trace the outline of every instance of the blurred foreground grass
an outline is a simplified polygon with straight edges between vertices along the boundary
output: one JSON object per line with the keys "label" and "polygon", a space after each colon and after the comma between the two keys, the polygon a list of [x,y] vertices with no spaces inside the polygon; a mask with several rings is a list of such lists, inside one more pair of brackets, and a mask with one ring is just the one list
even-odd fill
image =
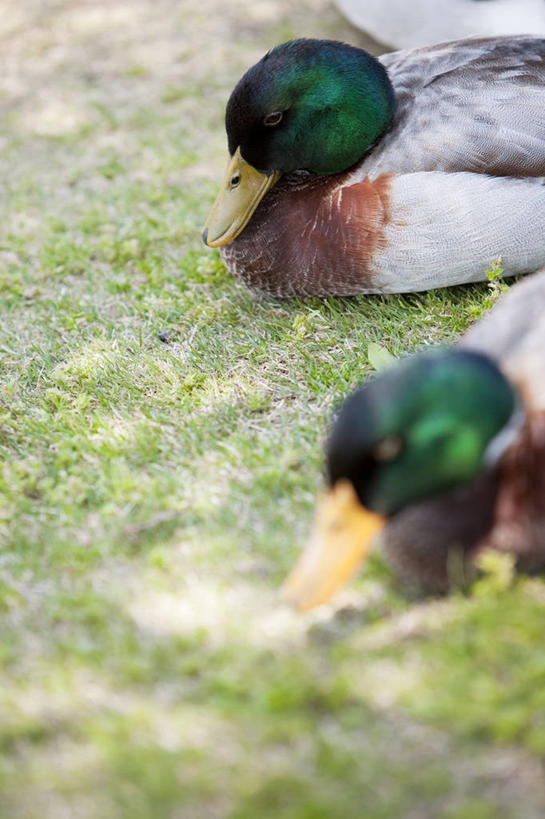
{"label": "blurred foreground grass", "polygon": [[224,4],[216,2],[36,2],[7,6],[2,41],[6,65],[1,98],[0,342],[0,816],[12,818],[193,817],[325,819],[352,817],[482,819],[544,816],[545,696],[545,585],[538,579],[505,584],[500,569],[483,579],[469,597],[410,601],[376,554],[358,581],[332,608],[301,618],[277,606],[275,591],[306,536],[321,470],[321,445],[333,406],[371,370],[366,355],[368,342],[378,342],[396,354],[453,338],[489,304],[487,285],[411,296],[299,303],[262,300],[238,286],[198,236],[224,162],[223,105],[239,73],[276,42],[305,33],[361,41],[327,2]]}

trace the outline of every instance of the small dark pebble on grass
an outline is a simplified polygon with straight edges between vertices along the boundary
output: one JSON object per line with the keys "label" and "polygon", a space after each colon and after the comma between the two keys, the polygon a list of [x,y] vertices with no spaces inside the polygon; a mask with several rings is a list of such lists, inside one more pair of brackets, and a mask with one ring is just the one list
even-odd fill
{"label": "small dark pebble on grass", "polygon": [[167,329],[159,331],[158,336],[159,340],[164,343],[168,343],[175,339],[179,332],[178,330]]}

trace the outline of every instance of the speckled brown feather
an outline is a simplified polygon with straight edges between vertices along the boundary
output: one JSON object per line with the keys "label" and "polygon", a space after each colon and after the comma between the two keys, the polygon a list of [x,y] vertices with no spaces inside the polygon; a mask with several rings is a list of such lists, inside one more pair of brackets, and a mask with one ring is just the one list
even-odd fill
{"label": "speckled brown feather", "polygon": [[[237,239],[222,249],[222,255],[227,265],[250,287],[258,287],[278,296],[304,295],[309,296],[330,294],[351,295],[374,288],[370,267],[375,253],[385,245],[384,230],[390,220],[389,197],[390,175],[384,174],[373,181],[367,180],[352,182],[350,172],[332,177],[317,177],[306,174],[293,174],[282,179],[261,202],[250,223]],[[339,259],[339,248],[343,248],[343,256]]]}
{"label": "speckled brown feather", "polygon": [[545,411],[534,412],[530,413],[518,439],[506,454],[502,466],[502,476],[495,506],[493,529],[480,545],[483,548],[491,548],[516,554],[519,567],[527,571],[533,571],[545,567]]}
{"label": "speckled brown feather", "polygon": [[473,573],[472,562],[479,545],[489,533],[494,523],[495,500],[499,484],[499,475],[496,470],[479,477],[468,486],[438,498],[408,506],[389,521],[381,540],[382,550],[391,566],[403,581],[418,591],[446,592],[450,584],[461,586],[471,579]]}

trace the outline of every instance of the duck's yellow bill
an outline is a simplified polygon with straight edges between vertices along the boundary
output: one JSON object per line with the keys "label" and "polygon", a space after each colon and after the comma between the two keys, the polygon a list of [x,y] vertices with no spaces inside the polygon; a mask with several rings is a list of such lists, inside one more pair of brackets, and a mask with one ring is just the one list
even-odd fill
{"label": "duck's yellow bill", "polygon": [[328,601],[335,591],[351,577],[368,554],[375,538],[385,525],[386,519],[362,507],[352,484],[346,480],[339,480],[332,489],[322,495],[317,505],[314,527],[311,536],[298,561],[281,588],[281,598],[301,611],[309,609]]}
{"label": "duck's yellow bill", "polygon": [[233,240],[244,230],[264,195],[280,179],[280,173],[276,171],[266,174],[257,170],[243,159],[239,147],[229,162],[221,188],[203,229],[203,240],[209,247],[218,247],[227,244]]}

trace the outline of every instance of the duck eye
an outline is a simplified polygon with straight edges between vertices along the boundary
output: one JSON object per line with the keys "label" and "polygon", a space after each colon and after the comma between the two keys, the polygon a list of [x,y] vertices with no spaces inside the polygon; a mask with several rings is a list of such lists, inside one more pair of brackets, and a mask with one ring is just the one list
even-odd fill
{"label": "duck eye", "polygon": [[279,124],[283,117],[283,111],[277,111],[269,114],[265,116],[263,122],[266,127],[273,127]]}
{"label": "duck eye", "polygon": [[240,182],[240,175],[237,171],[231,178],[230,183],[232,188],[237,187]]}
{"label": "duck eye", "polygon": [[386,462],[394,459],[401,451],[403,447],[403,441],[401,437],[392,435],[385,438],[376,445],[373,450],[373,457],[380,462]]}

